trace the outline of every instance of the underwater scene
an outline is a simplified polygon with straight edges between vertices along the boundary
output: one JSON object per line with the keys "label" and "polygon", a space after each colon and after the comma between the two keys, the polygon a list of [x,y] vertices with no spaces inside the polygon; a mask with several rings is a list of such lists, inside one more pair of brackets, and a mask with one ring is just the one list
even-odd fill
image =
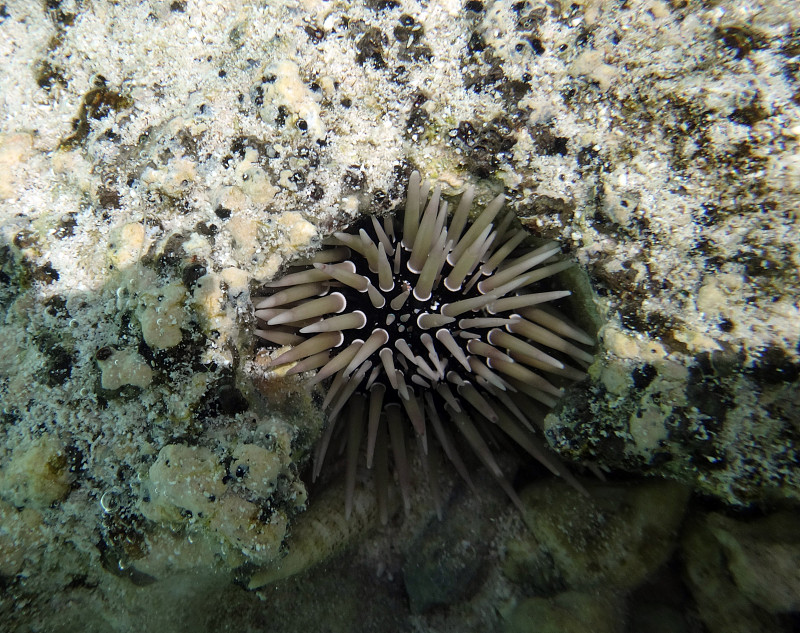
{"label": "underwater scene", "polygon": [[793,0],[0,0],[0,631],[11,633],[200,633],[790,633],[800,629],[800,9]]}

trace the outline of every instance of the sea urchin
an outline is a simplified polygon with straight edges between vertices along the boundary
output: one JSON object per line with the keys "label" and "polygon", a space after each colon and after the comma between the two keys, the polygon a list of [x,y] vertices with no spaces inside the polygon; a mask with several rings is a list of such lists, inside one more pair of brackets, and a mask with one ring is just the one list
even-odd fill
{"label": "sea urchin", "polygon": [[269,295],[255,299],[256,334],[272,344],[291,347],[273,359],[272,366],[294,363],[286,374],[317,371],[308,384],[331,380],[322,406],[329,419],[316,451],[313,475],[316,479],[334,437],[341,434],[346,457],[346,515],[350,514],[359,456],[365,452],[367,467],[375,471],[381,519],[386,522],[390,451],[406,510],[409,506],[409,464],[405,418],[410,420],[425,470],[433,438],[461,475],[471,481],[452,431],[456,429],[518,507],[520,503],[488,446],[505,435],[556,474],[572,479],[534,434],[534,426],[562,395],[562,385],[585,377],[575,365],[586,366],[593,358],[582,346],[591,346],[594,340],[547,305],[570,294],[569,290],[536,291],[537,283],[566,269],[572,263],[558,259],[559,246],[550,242],[532,249],[527,231],[515,225],[513,212],[500,217],[505,198],[500,194],[470,220],[474,191],[468,188],[451,217],[438,185],[432,189],[415,171],[410,175],[402,224],[392,216],[372,217],[355,232],[336,232],[330,244],[311,257],[293,263],[287,275],[267,285]]}

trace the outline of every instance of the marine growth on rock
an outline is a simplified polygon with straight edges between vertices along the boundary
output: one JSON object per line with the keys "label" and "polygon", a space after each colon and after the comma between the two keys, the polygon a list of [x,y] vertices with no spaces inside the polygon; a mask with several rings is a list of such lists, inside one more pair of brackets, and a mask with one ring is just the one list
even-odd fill
{"label": "marine growth on rock", "polygon": [[[504,197],[500,194],[484,208],[473,214],[474,189],[465,190],[452,215],[440,192],[416,172],[410,175],[403,217],[371,217],[348,232],[338,232],[313,256],[293,262],[285,275],[267,285],[267,295],[255,298],[256,335],[281,349],[272,361],[272,367],[292,363],[287,375],[308,373],[307,385],[327,384],[323,405],[328,423],[314,455],[313,477],[317,478],[325,462],[343,445],[346,464],[346,515],[350,515],[357,470],[361,463],[374,472],[381,520],[387,522],[389,481],[395,473],[406,509],[410,508],[411,467],[418,462],[428,475],[431,453],[441,450],[467,483],[471,480],[462,455],[465,448],[474,452],[518,507],[521,503],[490,449],[505,436],[556,474],[573,479],[536,436],[536,426],[562,395],[564,386],[585,377],[583,370],[592,360],[593,339],[551,306],[571,293],[542,283],[573,264],[559,257],[561,248],[553,241],[532,247],[530,235],[519,225],[513,213],[503,213]],[[416,443],[420,460],[411,460],[409,450]]]}

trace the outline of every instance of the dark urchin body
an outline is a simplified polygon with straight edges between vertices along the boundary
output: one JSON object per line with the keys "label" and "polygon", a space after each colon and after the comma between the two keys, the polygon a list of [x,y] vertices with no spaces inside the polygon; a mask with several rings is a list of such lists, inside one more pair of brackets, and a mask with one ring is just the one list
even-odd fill
{"label": "dark urchin body", "polygon": [[504,198],[500,195],[470,221],[473,193],[467,190],[451,217],[437,187],[431,193],[416,171],[410,177],[403,225],[391,217],[372,218],[354,233],[336,233],[331,246],[295,264],[286,276],[268,285],[272,293],[255,301],[258,335],[273,344],[292,346],[273,360],[273,365],[296,363],[287,374],[318,370],[310,384],[331,380],[323,406],[329,414],[328,425],[315,455],[314,476],[318,475],[335,433],[345,433],[347,460],[346,514],[350,513],[358,458],[365,452],[367,466],[375,470],[381,518],[387,520],[386,494],[390,451],[407,510],[409,506],[409,469],[406,444],[409,419],[424,465],[433,446],[431,435],[462,476],[470,480],[451,431],[455,428],[518,506],[519,501],[488,448],[498,432],[506,435],[555,473],[572,479],[534,435],[534,426],[561,395],[561,384],[581,379],[585,374],[573,365],[586,365],[592,358],[581,346],[593,345],[593,340],[546,305],[571,293],[567,291],[537,292],[536,284],[571,265],[557,259],[558,247],[551,243],[532,250],[526,245],[527,232],[513,225],[513,213],[498,221]]}

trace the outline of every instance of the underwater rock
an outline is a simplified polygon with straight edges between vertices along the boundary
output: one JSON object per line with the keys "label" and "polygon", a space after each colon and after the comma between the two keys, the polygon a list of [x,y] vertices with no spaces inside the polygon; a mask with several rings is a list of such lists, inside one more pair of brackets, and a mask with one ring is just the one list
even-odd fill
{"label": "underwater rock", "polygon": [[180,343],[182,338],[181,328],[185,325],[187,319],[184,304],[186,292],[182,283],[176,281],[163,286],[151,288],[141,292],[139,305],[136,314],[141,324],[144,341],[150,346],[159,349],[174,347]]}
{"label": "underwater rock", "polygon": [[774,614],[795,612],[800,611],[800,514],[788,512],[780,512],[768,517],[751,522],[741,522],[716,514],[708,515],[707,525],[723,550],[727,569],[741,593],[754,604]]}
{"label": "underwater rock", "polygon": [[74,473],[70,471],[66,445],[57,437],[49,433],[22,443],[13,450],[10,458],[0,471],[0,495],[19,507],[47,508],[53,503],[63,499],[68,493],[74,478]]}
{"label": "underwater rock", "polygon": [[524,600],[514,610],[505,628],[505,633],[528,633],[532,631],[539,633],[584,633],[588,631],[595,633],[619,633],[624,630],[620,601],[603,594],[572,592],[566,592],[551,598],[535,597]]}
{"label": "underwater rock", "polygon": [[682,554],[685,562],[686,580],[694,598],[699,615],[710,633],[772,633],[789,630],[780,628],[778,619],[760,606],[753,603],[738,588],[727,565],[725,550],[714,533],[714,523],[718,521],[715,515],[693,519],[685,531],[681,543]]}
{"label": "underwater rock", "polygon": [[[262,565],[276,558],[286,533],[288,522],[286,514],[282,511],[271,510],[267,512],[262,506],[238,495],[225,481],[225,469],[212,451],[203,447],[172,444],[164,447],[149,471],[149,496],[140,504],[143,515],[154,522],[176,527],[185,526],[192,532],[215,542],[218,553],[229,567],[235,567],[247,561]],[[252,447],[248,456],[240,452],[236,459],[240,466],[248,461],[261,476],[259,484],[272,490],[279,471],[273,471],[264,454],[256,454],[257,447]],[[273,485],[263,480],[268,476]]]}
{"label": "underwater rock", "polygon": [[732,505],[800,499],[800,471],[797,467],[797,446],[800,441],[800,424],[797,417],[800,365],[795,358],[776,346],[750,354],[733,347],[689,356],[673,353],[660,340],[608,326],[602,334],[605,353],[590,371],[591,379],[568,398],[564,398],[545,421],[545,431],[555,450],[576,461],[588,461],[615,470],[654,474],[678,480]]}
{"label": "underwater rock", "polygon": [[345,518],[342,500],[344,496],[344,484],[331,486],[316,497],[306,513],[293,526],[291,536],[286,545],[286,553],[283,558],[255,572],[247,582],[248,589],[256,589],[282,580],[303,572],[318,563],[343,550],[377,523],[378,514],[376,501],[373,493],[363,487],[357,487],[353,496],[352,514],[349,519]]}
{"label": "underwater rock", "polygon": [[144,502],[142,508],[146,517],[157,522],[179,522],[188,517],[201,519],[211,516],[215,509],[215,502],[225,491],[223,480],[225,471],[211,451],[202,447],[193,447],[181,444],[172,444],[164,447],[160,452],[156,461],[149,469],[150,493],[149,501]]}
{"label": "underwater rock", "polygon": [[506,574],[516,581],[530,583],[540,591],[549,593],[565,589],[627,592],[640,584],[666,561],[673,549],[689,495],[689,490],[678,484],[665,481],[652,481],[636,485],[587,483],[588,497],[562,482],[543,482],[530,485],[520,495],[525,507],[524,519],[530,530],[530,535],[510,543],[505,568]]}
{"label": "underwater rock", "polygon": [[33,139],[32,134],[24,133],[4,134],[0,136],[0,200],[14,196],[17,191],[19,184],[14,176],[15,167],[27,160],[32,149]]}
{"label": "underwater rock", "polygon": [[487,477],[476,480],[477,492],[461,486],[443,510],[441,520],[432,519],[419,534],[409,548],[403,568],[404,581],[412,612],[423,613],[436,607],[449,605],[469,599],[480,587],[488,570],[490,546],[497,533],[493,522],[475,520],[475,516],[499,516],[503,507],[503,499],[498,490],[493,490],[493,482]]}
{"label": "underwater rock", "polygon": [[96,356],[97,363],[101,371],[101,385],[104,390],[117,390],[124,386],[129,385],[144,389],[150,385],[153,375],[152,370],[143,357],[133,349],[115,350],[107,347],[101,349]]}
{"label": "underwater rock", "polygon": [[42,549],[45,543],[43,536],[44,530],[41,513],[30,508],[24,508],[20,511],[4,501],[0,501],[0,576],[14,576],[22,571],[30,558],[34,558]]}

